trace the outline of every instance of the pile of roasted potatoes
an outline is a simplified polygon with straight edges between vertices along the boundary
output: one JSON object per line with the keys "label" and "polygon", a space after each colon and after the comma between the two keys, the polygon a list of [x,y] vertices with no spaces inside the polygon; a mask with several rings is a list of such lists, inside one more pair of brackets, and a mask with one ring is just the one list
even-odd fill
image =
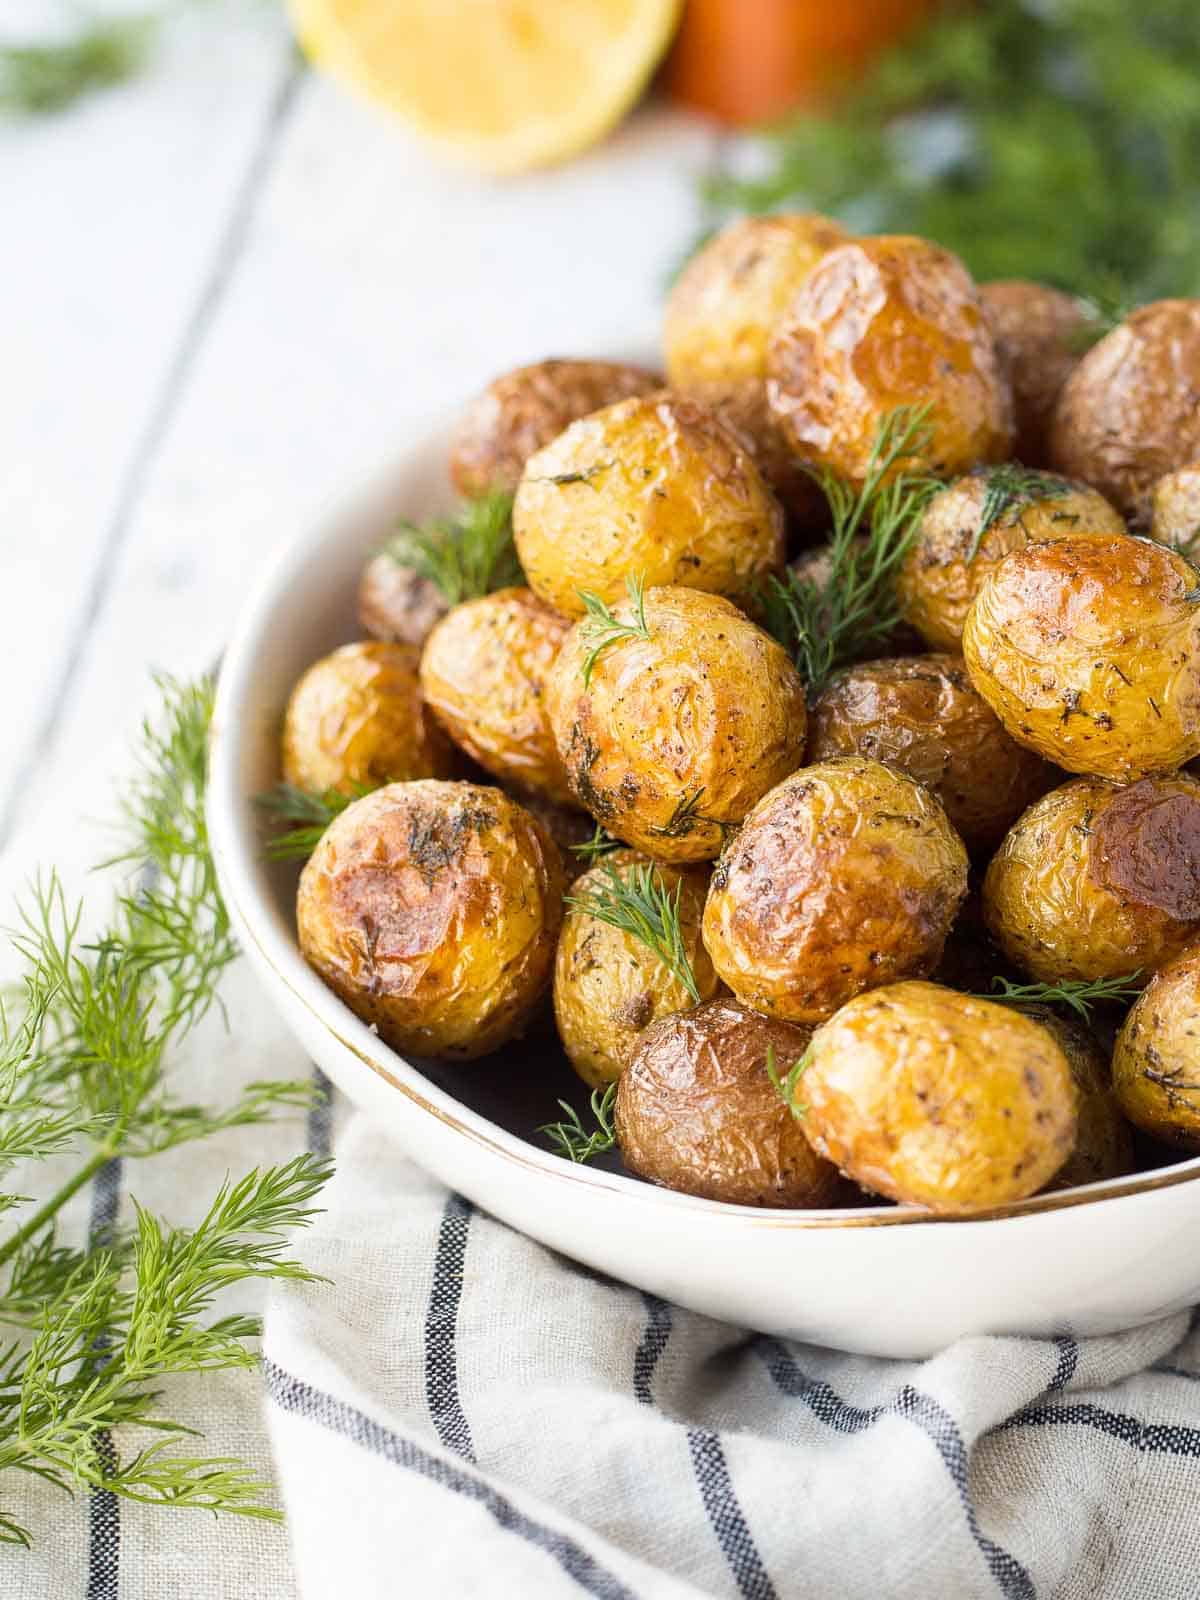
{"label": "pile of roasted potatoes", "polygon": [[551,1008],[563,1049],[588,1091],[543,1135],[574,1160],[616,1146],[627,1171],[720,1202],[785,1208],[894,1201],[949,1216],[976,1213],[1200,1152],[1200,778],[1200,415],[1200,300],[1161,300],[1112,325],[1092,305],[1033,281],[976,285],[956,256],[918,237],[853,237],[822,216],[783,215],[734,223],[695,256],[669,294],[661,373],[619,363],[553,359],[500,376],[464,414],[448,467],[463,504],[454,516],[395,530],[361,576],[361,639],[314,663],[295,686],[284,718],[274,854],[303,856],[296,917],[304,957],[350,1008],[400,1053],[470,1062],[519,1037]]}

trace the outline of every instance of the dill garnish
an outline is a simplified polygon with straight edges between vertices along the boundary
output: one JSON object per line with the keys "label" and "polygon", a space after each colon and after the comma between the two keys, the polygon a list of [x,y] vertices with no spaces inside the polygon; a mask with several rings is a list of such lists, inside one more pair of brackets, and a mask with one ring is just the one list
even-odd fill
{"label": "dill garnish", "polygon": [[811,1062],[812,1052],[811,1044],[798,1059],[794,1061],[786,1074],[781,1074],[778,1068],[775,1046],[770,1044],[767,1051],[765,1069],[778,1097],[797,1121],[803,1121],[807,1113],[807,1106],[795,1100],[795,1091],[801,1077]]}
{"label": "dill garnish", "polygon": [[585,688],[589,686],[597,659],[609,647],[625,639],[636,638],[648,640],[650,636],[644,612],[644,576],[627,576],[625,580],[629,606],[633,614],[632,622],[622,622],[607,603],[590,591],[577,591],[585,607],[586,617],[581,626],[581,636],[590,647],[581,668]]}
{"label": "dill garnish", "polygon": [[622,842],[608,833],[598,822],[590,839],[570,846],[571,852],[590,864],[623,847]]}
{"label": "dill garnish", "polygon": [[41,114],[59,111],[89,93],[121,83],[135,75],[144,65],[162,19],[160,13],[145,13],[107,19],[85,19],[74,34],[45,42],[0,45],[0,109],[16,113]]}
{"label": "dill garnish", "polygon": [[1095,980],[1066,980],[1053,984],[1044,983],[1016,984],[1002,977],[993,978],[994,992],[974,996],[999,1003],[1020,1006],[1028,1004],[1060,1004],[1072,1010],[1085,1021],[1090,1021],[1093,1008],[1099,1004],[1127,1003],[1137,998],[1143,986],[1137,982],[1140,969],[1125,975]]}
{"label": "dill garnish", "polygon": [[511,518],[513,498],[509,493],[498,491],[464,501],[452,517],[432,518],[421,524],[401,522],[383,549],[397,564],[413,569],[434,584],[451,606],[524,581],[515,550]]}
{"label": "dill garnish", "polygon": [[979,525],[975,532],[970,549],[965,559],[968,563],[976,558],[986,535],[1000,520],[1032,504],[1046,500],[1060,498],[1071,490],[1069,482],[1060,476],[1027,468],[1015,461],[986,469],[984,494]]}
{"label": "dill garnish", "polygon": [[[286,1233],[308,1222],[329,1165],[306,1156],[223,1183],[198,1227],[174,1228],[134,1202],[134,1223],[93,1248],[69,1245],[58,1229],[61,1209],[113,1158],[137,1161],[231,1128],[294,1113],[312,1102],[307,1082],[253,1082],[230,1106],[208,1106],[180,1098],[171,1085],[171,1062],[178,1045],[218,1002],[216,983],[236,952],[208,846],[203,797],[213,684],[161,681],[161,721],[144,727],[140,767],[125,799],[130,849],[118,859],[140,873],[131,888],[118,894],[106,926],[85,943],[80,912],[53,873],[39,882],[9,939],[25,966],[20,1002],[0,1017],[0,1176],[18,1161],[55,1157],[57,1189],[38,1202],[0,1193],[0,1211],[12,1225],[0,1233],[0,1319],[16,1331],[0,1355],[0,1469],[31,1473],[64,1490],[95,1486],[141,1502],[277,1518],[268,1486],[238,1461],[178,1448],[185,1428],[171,1420],[161,1391],[172,1375],[253,1367],[258,1318],[216,1308],[226,1289],[248,1279],[309,1277],[287,1253]],[[103,1431],[129,1425],[148,1430],[146,1442],[115,1465],[98,1443]],[[11,1512],[0,1511],[0,1541],[28,1545],[32,1537]]]}
{"label": "dill garnish", "polygon": [[862,487],[856,490],[827,470],[814,474],[828,501],[832,518],[828,576],[820,585],[789,570],[782,580],[772,577],[758,593],[766,628],[791,654],[810,691],[818,690],[837,667],[858,657],[888,636],[900,621],[893,580],[914,534],[918,518],[941,482],[927,474],[905,472],[900,464],[924,450],[929,442],[928,406],[899,408],[886,416],[878,429]]}
{"label": "dill garnish", "polygon": [[355,794],[348,796],[333,788],[317,794],[283,782],[255,797],[254,804],[272,818],[289,825],[265,844],[264,855],[269,861],[305,860],[311,855],[331,822],[355,800],[371,792],[370,786],[357,785]]}
{"label": "dill garnish", "polygon": [[618,1086],[614,1081],[602,1089],[596,1089],[590,1099],[590,1107],[597,1126],[590,1132],[586,1129],[578,1112],[565,1100],[557,1100],[567,1120],[540,1126],[537,1131],[545,1134],[561,1156],[575,1163],[584,1163],[596,1156],[613,1148],[616,1139],[612,1116]]}
{"label": "dill garnish", "polygon": [[706,823],[720,827],[724,833],[726,825],[704,815],[699,808],[705,789],[703,785],[692,791],[686,791],[680,796],[668,821],[661,826],[651,826],[648,831],[657,836],[668,838],[681,838],[691,833],[697,823]]}
{"label": "dill garnish", "polygon": [[604,880],[598,887],[587,888],[580,894],[566,896],[566,905],[628,934],[649,949],[685,989],[694,1003],[699,1004],[701,996],[684,942],[680,914],[681,879],[673,893],[666,886],[657,867],[650,863],[630,863],[621,868],[606,860],[601,863]]}

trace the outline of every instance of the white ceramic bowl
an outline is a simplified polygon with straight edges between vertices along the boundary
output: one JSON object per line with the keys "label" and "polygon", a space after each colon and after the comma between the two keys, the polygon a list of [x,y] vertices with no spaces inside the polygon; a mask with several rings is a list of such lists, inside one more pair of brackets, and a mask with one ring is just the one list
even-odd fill
{"label": "white ceramic bowl", "polygon": [[241,942],[273,1005],[327,1075],[422,1166],[499,1218],[594,1268],[719,1319],[851,1350],[901,1357],[924,1356],[962,1335],[979,1333],[1090,1334],[1131,1327],[1200,1300],[1200,1160],[1027,1201],[985,1218],[951,1222],[893,1206],[811,1212],[762,1210],[707,1201],[658,1189],[611,1169],[574,1166],[550,1152],[534,1129],[557,1114],[554,1097],[562,1093],[582,1106],[587,1094],[550,1045],[534,1040],[472,1065],[410,1064],[385,1046],[308,970],[297,949],[292,916],[296,869],[265,864],[253,796],[277,780],[278,719],[293,680],[319,655],[357,635],[352,599],[362,565],[398,515],[418,517],[448,507],[445,465],[449,430],[443,427],[401,458],[371,487],[292,539],[238,619],[222,668],[212,737],[209,824],[220,884]]}

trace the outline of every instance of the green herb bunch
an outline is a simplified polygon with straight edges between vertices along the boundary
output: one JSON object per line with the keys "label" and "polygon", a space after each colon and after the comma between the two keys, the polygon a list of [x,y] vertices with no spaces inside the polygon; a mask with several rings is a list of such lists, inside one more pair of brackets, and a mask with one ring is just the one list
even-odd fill
{"label": "green herb bunch", "polygon": [[452,517],[432,518],[421,524],[402,522],[383,548],[399,565],[412,568],[433,583],[451,607],[524,580],[515,550],[511,517],[513,495],[499,491],[464,501]]}
{"label": "green herb bunch", "polygon": [[1196,216],[1200,213],[1200,34],[1194,0],[987,0],[987,4],[947,6],[895,48],[826,115],[802,114],[765,133],[752,178],[718,174],[705,188],[717,222],[734,213],[811,208],[836,215],[858,232],[911,232],[934,239],[961,255],[978,279],[1027,276],[1090,296],[1103,306],[1200,293],[1200,256],[1195,247]]}
{"label": "green herb bunch", "polygon": [[[159,1389],[169,1375],[253,1366],[256,1318],[214,1311],[219,1292],[246,1279],[309,1276],[287,1252],[286,1233],[308,1221],[328,1165],[308,1156],[222,1184],[201,1224],[190,1229],[171,1226],[135,1204],[133,1226],[86,1245],[73,1244],[60,1229],[61,1209],[113,1158],[136,1161],[230,1128],[293,1113],[311,1100],[306,1082],[253,1082],[231,1106],[194,1105],[172,1089],[170,1065],[176,1047],[217,1002],[216,984],[236,951],[216,884],[202,808],[212,685],[163,682],[162,722],[145,728],[141,768],[128,796],[129,854],[121,858],[136,875],[98,936],[84,940],[80,913],[53,873],[37,886],[11,938],[25,965],[22,987],[0,1022],[0,1182],[17,1164],[53,1158],[70,1173],[42,1203],[0,1192],[0,1318],[13,1335],[0,1354],[0,1469],[29,1472],[58,1487],[97,1486],[149,1503],[273,1516],[268,1487],[236,1461],[198,1454],[160,1404]],[[102,1433],[120,1425],[138,1442],[118,1467],[97,1444]],[[0,1540],[29,1544],[29,1531],[0,1509]]]}
{"label": "green herb bunch", "polygon": [[269,861],[306,860],[312,853],[329,826],[354,800],[372,792],[368,786],[358,784],[354,796],[347,796],[335,788],[316,793],[282,782],[254,798],[255,804],[271,822],[280,824],[280,830],[267,841],[263,853]]}

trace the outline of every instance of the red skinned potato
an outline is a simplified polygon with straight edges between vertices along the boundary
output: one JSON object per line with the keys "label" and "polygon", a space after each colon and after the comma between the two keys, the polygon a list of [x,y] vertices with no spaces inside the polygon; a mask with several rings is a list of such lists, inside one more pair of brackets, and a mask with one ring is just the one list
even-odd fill
{"label": "red skinned potato", "polygon": [[1052,464],[1059,470],[1094,485],[1136,525],[1146,528],[1151,522],[1153,489],[1159,478],[1200,458],[1200,299],[1171,299],[1140,307],[1088,352],[1066,382],[1057,401],[1051,435]]}
{"label": "red skinned potato", "polygon": [[817,1208],[834,1204],[839,1188],[838,1170],[813,1152],[797,1120],[781,1100],[768,1074],[768,1055],[782,1078],[803,1055],[811,1031],[760,1015],[730,999],[715,999],[697,1008],[661,1019],[646,1030],[619,1081],[614,1122],[623,1162],[630,1171],[659,1185],[709,1199],[744,1205]]}
{"label": "red skinned potato", "polygon": [[448,610],[448,602],[435,584],[412,567],[399,562],[388,551],[380,551],[364,568],[358,591],[358,617],[363,630],[375,639],[421,647],[436,623]]}
{"label": "red skinned potato", "polygon": [[1084,302],[1060,290],[1031,280],[1009,279],[979,284],[980,298],[994,334],[1000,358],[1012,388],[1016,434],[1012,454],[1027,467],[1045,466],[1049,457],[1049,431],[1058,395],[1080,358],[1090,329],[1096,326],[1095,315]]}
{"label": "red skinned potato", "polygon": [[935,968],[967,888],[967,854],[940,804],[922,785],[873,759],[846,757],[806,767],[775,787],[754,808],[713,871],[702,927],[704,941],[718,974],[740,1000],[760,1011],[795,1022],[820,1022],[860,991],[909,976],[926,976]]}
{"label": "red skinned potato", "polygon": [[918,464],[942,476],[1009,455],[1013,436],[1011,396],[975,286],[960,259],[926,240],[905,236],[881,236],[853,242],[831,251],[814,268],[776,325],[767,351],[768,397],[771,408],[798,456],[857,485],[864,481],[883,419],[899,407],[928,403],[929,444]]}

